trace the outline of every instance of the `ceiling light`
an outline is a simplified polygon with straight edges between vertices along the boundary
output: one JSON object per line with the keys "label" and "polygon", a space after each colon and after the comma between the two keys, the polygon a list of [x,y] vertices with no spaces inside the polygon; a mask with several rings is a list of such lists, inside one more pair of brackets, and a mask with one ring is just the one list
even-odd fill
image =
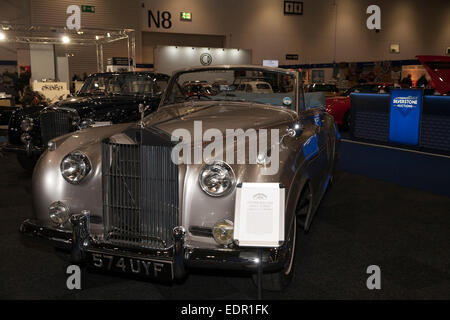
{"label": "ceiling light", "polygon": [[69,43],[70,43],[70,38],[69,37],[65,35],[66,36],[63,36],[61,40],[62,40],[62,42],[66,44]]}
{"label": "ceiling light", "polygon": [[0,32],[0,40],[5,40],[6,39],[6,35],[2,32]]}

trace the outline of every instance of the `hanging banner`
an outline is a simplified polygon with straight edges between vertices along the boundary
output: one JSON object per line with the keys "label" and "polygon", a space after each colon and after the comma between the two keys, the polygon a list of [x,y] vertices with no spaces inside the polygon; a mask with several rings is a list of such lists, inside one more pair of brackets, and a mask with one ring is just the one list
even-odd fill
{"label": "hanging banner", "polygon": [[423,93],[422,89],[391,89],[390,110],[389,137],[389,141],[398,143],[419,146],[420,127],[422,108]]}

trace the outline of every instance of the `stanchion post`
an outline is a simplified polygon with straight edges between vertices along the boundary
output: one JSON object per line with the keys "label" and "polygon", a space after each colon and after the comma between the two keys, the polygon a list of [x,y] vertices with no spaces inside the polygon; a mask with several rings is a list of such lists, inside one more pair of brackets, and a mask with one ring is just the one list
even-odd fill
{"label": "stanchion post", "polygon": [[258,276],[257,280],[258,284],[258,300],[262,300],[262,283],[263,269],[262,264],[263,266],[262,254],[263,250],[260,246],[258,249]]}

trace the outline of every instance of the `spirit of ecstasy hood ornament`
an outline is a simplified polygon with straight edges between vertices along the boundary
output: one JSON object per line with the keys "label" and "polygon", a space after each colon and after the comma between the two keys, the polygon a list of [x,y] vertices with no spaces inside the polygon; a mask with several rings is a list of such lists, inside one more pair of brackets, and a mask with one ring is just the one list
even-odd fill
{"label": "spirit of ecstasy hood ornament", "polygon": [[145,115],[145,111],[147,111],[150,106],[148,105],[144,107],[143,103],[139,104],[138,109],[139,107],[139,112],[141,116],[141,118],[139,124],[142,129],[144,126],[144,122],[143,120]]}

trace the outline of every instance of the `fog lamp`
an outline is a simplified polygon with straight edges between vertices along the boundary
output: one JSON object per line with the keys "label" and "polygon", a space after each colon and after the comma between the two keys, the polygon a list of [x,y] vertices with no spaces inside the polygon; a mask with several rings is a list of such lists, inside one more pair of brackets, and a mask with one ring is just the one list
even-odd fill
{"label": "fog lamp", "polygon": [[221,245],[228,245],[232,243],[233,239],[234,226],[232,221],[225,219],[217,222],[213,227],[213,236],[216,242]]}
{"label": "fog lamp", "polygon": [[34,123],[33,125],[33,120],[29,118],[24,118],[21,123],[21,127],[22,131],[27,132],[32,130]]}
{"label": "fog lamp", "polygon": [[20,138],[22,142],[26,144],[27,143],[31,140],[31,136],[27,133],[23,133],[21,136],[21,138]]}
{"label": "fog lamp", "polygon": [[52,203],[49,207],[49,216],[52,222],[57,225],[61,226],[66,223],[69,219],[69,208],[64,203],[60,201],[57,201]]}

